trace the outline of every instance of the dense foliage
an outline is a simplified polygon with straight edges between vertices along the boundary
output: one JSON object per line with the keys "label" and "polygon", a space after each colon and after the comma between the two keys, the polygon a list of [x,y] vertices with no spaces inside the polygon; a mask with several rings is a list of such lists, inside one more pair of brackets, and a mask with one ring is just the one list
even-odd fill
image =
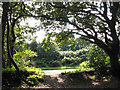
{"label": "dense foliage", "polygon": [[[4,83],[3,86],[7,85],[8,87],[12,79],[15,84],[15,80],[21,81],[21,80],[31,86],[38,84],[40,78],[42,78],[42,70],[34,67],[45,67],[50,66],[48,67],[69,66],[79,66],[78,72],[89,69],[95,69],[97,76],[104,76],[110,73],[115,76],[120,77],[119,48],[120,44],[119,43],[119,38],[120,34],[119,30],[120,16],[120,2],[93,2],[88,2],[3,2],[2,7],[3,7],[2,20],[2,54],[3,60],[2,64],[3,68],[3,79]],[[32,35],[41,28],[47,32],[47,36],[42,43],[37,43]],[[37,20],[40,20],[40,25],[35,27],[30,27],[27,23],[25,26],[21,26],[20,23],[22,20],[27,21],[28,17],[32,17]],[[75,39],[75,35],[79,35],[80,38],[86,40],[85,43],[81,43],[80,39]],[[32,40],[33,42],[29,44],[25,40]],[[91,43],[96,44],[97,46],[90,44]],[[54,36],[54,40],[52,39]]]}
{"label": "dense foliage", "polygon": [[[57,45],[55,42],[51,41],[53,42],[48,41],[50,42],[44,41],[47,39],[45,38],[42,43],[32,42],[26,46],[28,46],[28,48],[29,48],[38,54],[36,55],[38,56],[31,58],[31,64],[33,64],[33,66],[42,67],[48,66],[52,67],[67,66],[76,66],[80,63],[87,60],[86,57],[86,50],[84,49],[82,49],[86,43],[87,46],[88,44],[87,42],[84,42],[84,44],[82,44],[83,42],[78,38],[75,40],[73,41],[75,41],[74,46],[69,46],[72,44],[69,42],[63,42],[63,44],[61,45]],[[83,50],[80,50],[81,49]]]}
{"label": "dense foliage", "polygon": [[105,51],[95,45],[91,45],[89,48],[89,52],[87,53],[87,57],[90,62],[90,66],[91,66],[95,69],[97,74],[100,76],[104,76],[110,74],[110,59],[108,55],[104,52]]}
{"label": "dense foliage", "polygon": [[40,68],[28,67],[24,67],[24,69],[23,69],[19,72],[16,71],[14,67],[10,68],[8,68],[2,69],[2,76],[3,84],[2,82],[3,90],[5,88],[6,90],[6,87],[10,89],[10,88],[17,87],[21,87],[22,82],[23,83],[29,86],[34,86],[38,84],[40,82],[44,82],[44,78],[43,80],[42,75],[44,75],[44,73]]}
{"label": "dense foliage", "polygon": [[[120,73],[119,72],[120,65],[118,61],[119,49],[119,28],[120,13],[119,15],[120,9],[120,3],[118,2],[51,2],[47,3],[35,3],[41,7],[36,8],[36,12],[34,13],[37,15],[30,14],[33,16],[39,16],[46,30],[51,32],[51,30],[53,31],[51,36],[55,36],[58,43],[60,42],[62,43],[63,41],[68,42],[66,41],[71,40],[71,37],[75,37],[72,35],[76,34],[78,35],[83,39],[88,41],[91,43],[95,44],[104,50],[110,58],[110,59],[112,74],[119,77]],[[59,32],[55,32],[56,28],[57,26],[59,31],[60,29],[61,31]],[[66,27],[69,26],[72,25],[71,27]],[[45,9],[44,7],[45,5]]]}

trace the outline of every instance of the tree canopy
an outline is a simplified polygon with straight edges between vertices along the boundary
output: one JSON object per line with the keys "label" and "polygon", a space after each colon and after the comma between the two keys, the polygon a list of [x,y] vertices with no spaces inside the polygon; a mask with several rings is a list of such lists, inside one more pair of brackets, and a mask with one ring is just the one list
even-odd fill
{"label": "tree canopy", "polygon": [[[76,34],[80,35],[81,38],[86,40],[97,45],[101,48],[110,56],[111,66],[112,72],[116,75],[118,75],[119,69],[118,57],[119,51],[119,32],[118,28],[120,21],[119,23],[120,17],[120,3],[118,2],[59,2],[61,3],[55,2],[48,2],[44,3],[35,3],[39,6],[35,11],[35,15],[31,14],[31,15],[35,17],[37,16],[41,17],[41,21],[43,22],[44,26],[48,28],[48,30],[53,28],[53,30],[55,29],[54,26],[59,24],[59,27],[62,28],[62,32],[64,32],[64,34],[62,33],[61,37],[62,38],[58,37],[60,41],[61,41],[72,34]],[[73,26],[74,27],[73,29],[67,28],[69,29],[65,31],[64,27],[66,25],[69,24]],[[55,21],[59,21],[58,23]],[[56,38],[58,36],[57,34]],[[117,73],[115,72],[118,71]]]}
{"label": "tree canopy", "polygon": [[[118,62],[119,46],[119,32],[118,28],[120,21],[120,3],[118,2],[40,2],[42,3],[37,2],[29,3],[23,2],[17,3],[19,2],[16,2],[12,3],[3,3],[3,18],[2,17],[3,27],[3,36],[4,34],[6,23],[7,22],[8,30],[10,27],[11,24],[11,33],[13,38],[12,40],[13,44],[15,41],[15,37],[14,30],[15,24],[19,23],[20,18],[26,19],[24,18],[29,17],[33,17],[36,19],[40,19],[42,23],[44,28],[48,31],[49,35],[54,36],[56,37],[56,41],[59,42],[70,40],[72,40],[70,38],[74,37],[73,34],[76,34],[80,36],[81,38],[97,45],[101,48],[109,55],[110,59],[111,67],[112,71],[115,76],[120,75],[119,70],[120,66]],[[58,33],[55,32],[56,28],[61,31]],[[72,27],[74,28],[65,28],[70,25],[74,26]],[[4,7],[7,7],[5,6],[9,7],[6,10]],[[7,30],[9,36],[9,30],[8,31]]]}

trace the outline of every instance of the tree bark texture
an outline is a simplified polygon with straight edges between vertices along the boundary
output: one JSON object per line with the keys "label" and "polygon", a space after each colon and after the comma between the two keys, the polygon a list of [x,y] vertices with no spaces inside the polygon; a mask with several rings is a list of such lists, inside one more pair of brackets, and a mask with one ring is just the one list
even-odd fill
{"label": "tree bark texture", "polygon": [[2,21],[2,53],[3,51],[2,55],[3,67],[4,69],[5,67],[5,62],[4,53],[5,55],[4,50],[4,38],[6,27],[7,24],[7,46],[8,56],[10,59],[12,63],[15,67],[18,72],[19,70],[19,69],[17,65],[13,59],[10,53],[9,42],[9,33],[10,29],[8,28],[10,28],[8,18],[8,12],[9,6],[9,2],[3,2],[3,8]]}
{"label": "tree bark texture", "polygon": [[2,20],[2,65],[4,69],[5,67],[5,60],[4,53],[5,55],[4,48],[4,36],[6,27],[7,17],[9,5],[9,2],[3,2],[3,7]]}

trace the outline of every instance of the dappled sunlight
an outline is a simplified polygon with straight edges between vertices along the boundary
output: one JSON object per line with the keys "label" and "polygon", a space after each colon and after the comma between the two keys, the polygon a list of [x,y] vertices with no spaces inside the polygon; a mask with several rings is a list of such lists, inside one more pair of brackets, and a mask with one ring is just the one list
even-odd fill
{"label": "dappled sunlight", "polygon": [[100,85],[100,83],[98,82],[92,81],[92,84],[95,85]]}
{"label": "dappled sunlight", "polygon": [[100,2],[92,2],[88,0],[88,2],[33,2],[31,1],[26,3],[24,2],[1,2],[0,7],[2,10],[2,17],[1,21],[2,25],[1,35],[2,39],[0,40],[2,44],[2,83],[3,81],[2,87],[6,89],[7,88],[12,88],[16,87],[21,89],[25,87],[26,88],[120,88],[120,51],[119,53],[120,45],[120,34],[119,30],[120,16],[120,2],[109,2],[111,1],[103,2],[100,0]]}
{"label": "dappled sunlight", "polygon": [[44,71],[46,75],[54,75],[59,74],[63,72],[65,72],[74,71],[78,69],[61,69],[59,70],[42,70]]}

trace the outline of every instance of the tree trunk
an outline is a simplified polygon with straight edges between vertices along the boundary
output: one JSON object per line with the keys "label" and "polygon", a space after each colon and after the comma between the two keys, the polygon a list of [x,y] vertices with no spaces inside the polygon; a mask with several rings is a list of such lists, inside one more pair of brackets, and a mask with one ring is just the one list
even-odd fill
{"label": "tree trunk", "polygon": [[110,61],[112,74],[113,76],[120,77],[120,66],[118,60],[118,56],[114,55],[111,55],[110,57]]}
{"label": "tree trunk", "polygon": [[9,33],[10,29],[8,28],[10,28],[8,18],[7,20],[7,47],[8,55],[12,63],[15,67],[18,72],[19,70],[19,68],[11,55],[10,49],[9,46]]}
{"label": "tree trunk", "polygon": [[116,77],[120,77],[120,65],[118,60],[119,60],[118,56],[119,52],[119,46],[118,48],[116,47],[117,48],[114,47],[109,55],[110,57],[110,61],[111,67],[112,75]]}
{"label": "tree trunk", "polygon": [[4,52],[5,54],[4,49],[4,37],[6,24],[7,18],[8,9],[9,5],[9,2],[3,2],[3,7],[2,20],[2,65],[4,69],[5,67],[5,63]]}

